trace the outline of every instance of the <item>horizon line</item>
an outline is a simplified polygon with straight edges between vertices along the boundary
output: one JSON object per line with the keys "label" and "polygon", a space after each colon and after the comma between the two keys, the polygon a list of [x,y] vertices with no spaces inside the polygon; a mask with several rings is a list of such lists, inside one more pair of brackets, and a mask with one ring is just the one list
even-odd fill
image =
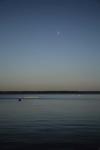
{"label": "horizon line", "polygon": [[19,91],[15,90],[17,91],[13,90],[15,91],[9,91],[11,90],[7,91],[2,90],[4,91],[0,91],[0,94],[100,94],[100,91],[98,90],[87,90],[89,91],[82,90],[78,91],[80,90],[68,90],[70,91],[66,90],[67,91],[63,90],[58,90],[60,91],[56,90],[57,91],[53,90],[54,91],[51,90],[47,91],[49,90],[45,90],[41,91],[43,90],[37,91],[25,91],[27,90],[23,91],[25,90]]}

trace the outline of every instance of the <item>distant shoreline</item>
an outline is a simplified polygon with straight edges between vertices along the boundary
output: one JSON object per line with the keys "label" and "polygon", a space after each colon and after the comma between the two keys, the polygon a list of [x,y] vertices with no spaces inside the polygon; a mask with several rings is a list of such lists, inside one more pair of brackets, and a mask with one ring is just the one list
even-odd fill
{"label": "distant shoreline", "polygon": [[100,94],[100,91],[0,91],[0,94]]}

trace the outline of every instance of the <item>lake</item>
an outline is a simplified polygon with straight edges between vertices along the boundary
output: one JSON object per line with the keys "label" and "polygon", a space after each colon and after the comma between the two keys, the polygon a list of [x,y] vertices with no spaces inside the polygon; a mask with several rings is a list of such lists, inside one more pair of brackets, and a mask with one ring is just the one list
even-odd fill
{"label": "lake", "polygon": [[[71,95],[67,94],[47,94],[27,95],[0,95],[0,150],[4,150],[27,149],[32,149],[61,150],[100,150],[100,95],[79,95],[75,94]],[[21,97],[21,101],[17,100]]]}

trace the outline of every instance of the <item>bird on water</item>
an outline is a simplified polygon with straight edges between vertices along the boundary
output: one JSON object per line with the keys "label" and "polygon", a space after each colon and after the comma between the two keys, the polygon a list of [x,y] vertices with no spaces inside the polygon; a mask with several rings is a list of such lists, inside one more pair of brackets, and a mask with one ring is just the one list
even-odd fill
{"label": "bird on water", "polygon": [[18,101],[21,101],[23,99],[19,98]]}

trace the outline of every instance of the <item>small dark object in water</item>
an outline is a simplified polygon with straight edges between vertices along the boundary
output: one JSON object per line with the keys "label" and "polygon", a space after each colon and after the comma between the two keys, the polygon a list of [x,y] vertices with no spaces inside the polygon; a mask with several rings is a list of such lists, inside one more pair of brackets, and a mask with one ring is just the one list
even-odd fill
{"label": "small dark object in water", "polygon": [[23,99],[19,98],[18,101],[21,101]]}

